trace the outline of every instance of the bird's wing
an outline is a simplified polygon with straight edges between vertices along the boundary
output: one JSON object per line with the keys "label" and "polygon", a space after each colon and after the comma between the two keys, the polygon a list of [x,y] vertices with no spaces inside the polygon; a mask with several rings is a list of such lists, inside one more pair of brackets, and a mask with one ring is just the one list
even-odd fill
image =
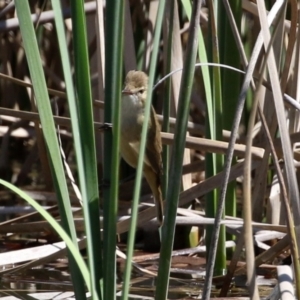
{"label": "bird's wing", "polygon": [[150,121],[150,125],[153,129],[148,132],[148,136],[146,148],[146,155],[151,167],[156,174],[162,175],[163,170],[162,167],[162,157],[161,159],[162,146],[161,141],[160,126],[158,122],[154,108],[151,105]]}

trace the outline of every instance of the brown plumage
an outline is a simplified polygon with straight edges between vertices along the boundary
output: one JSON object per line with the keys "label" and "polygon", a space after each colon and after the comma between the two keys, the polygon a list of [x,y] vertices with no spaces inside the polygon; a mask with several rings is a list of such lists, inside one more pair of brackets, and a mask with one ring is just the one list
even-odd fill
{"label": "brown plumage", "polygon": [[[125,161],[130,165],[135,168],[137,167],[142,129],[144,118],[145,102],[147,97],[148,79],[147,75],[143,72],[139,71],[129,71],[125,80],[125,86],[122,92],[121,127],[121,131],[120,152]],[[153,106],[151,106],[150,118],[148,128],[148,132],[144,162],[143,173],[151,189],[154,196],[157,213],[157,219],[161,226],[163,221],[163,201],[161,187],[162,165],[161,154],[162,150],[160,128]]]}

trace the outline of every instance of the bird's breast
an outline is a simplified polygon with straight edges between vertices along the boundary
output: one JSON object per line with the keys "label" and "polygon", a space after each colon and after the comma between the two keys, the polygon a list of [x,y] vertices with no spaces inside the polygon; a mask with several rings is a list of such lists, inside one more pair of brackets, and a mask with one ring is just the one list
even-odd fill
{"label": "bird's breast", "polygon": [[142,129],[144,118],[144,106],[143,104],[136,95],[123,95],[122,98],[121,121],[121,139],[125,139],[129,142],[139,141]]}

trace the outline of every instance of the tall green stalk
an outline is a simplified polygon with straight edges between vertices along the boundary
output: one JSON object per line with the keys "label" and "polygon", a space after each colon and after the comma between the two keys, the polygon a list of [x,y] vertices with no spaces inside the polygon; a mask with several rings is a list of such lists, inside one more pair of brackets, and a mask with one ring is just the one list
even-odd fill
{"label": "tall green stalk", "polygon": [[144,121],[142,130],[138,163],[136,174],[136,176],[134,192],[132,208],[131,221],[130,227],[129,236],[127,244],[127,257],[125,269],[125,275],[123,285],[122,299],[127,299],[129,291],[131,270],[132,266],[132,261],[134,242],[137,220],[137,216],[139,199],[141,186],[142,172],[144,164],[144,159],[148,129],[150,114],[152,94],[152,90],[154,81],[154,77],[157,64],[158,52],[159,48],[162,24],[165,6],[165,0],[161,0],[158,7],[153,42],[153,46],[149,70],[148,88],[145,109]]}
{"label": "tall green stalk", "polygon": [[160,257],[159,262],[159,268],[157,282],[156,295],[155,299],[160,300],[166,299],[168,290],[171,256],[173,246],[178,202],[179,198],[182,168],[182,162],[183,158],[186,134],[190,103],[191,92],[193,83],[194,72],[198,47],[199,27],[201,4],[201,0],[195,0],[193,6],[187,49],[185,58],[179,97],[178,110],[178,114],[176,123],[174,145],[171,160],[170,180],[166,202],[167,202],[165,219],[162,231],[162,240]]}
{"label": "tall green stalk", "polygon": [[[29,4],[27,1],[20,0],[16,0],[15,3],[17,13],[20,24],[20,28],[27,60],[38,108],[44,135],[46,145],[48,152],[52,173],[54,183],[63,227],[68,235],[70,236],[74,244],[78,249],[77,240],[68,191],[58,140],[48,93],[37,41],[31,18]],[[80,297],[80,299],[85,299],[85,290],[84,283],[82,279],[82,275],[74,258],[69,252],[70,265],[71,275],[73,280],[79,284],[74,288],[76,297]]]}
{"label": "tall green stalk", "polygon": [[[89,61],[86,32],[86,20],[84,10],[83,1],[79,0],[75,2],[71,2],[71,10],[73,30],[74,61],[75,65],[75,77],[77,96],[77,114],[72,115],[73,121],[77,121],[79,126],[72,129],[79,130],[80,146],[75,148],[77,152],[81,148],[81,158],[77,155],[77,161],[82,159],[83,168],[80,179],[83,196],[83,208],[86,234],[87,236],[87,246],[89,267],[91,274],[91,283],[93,292],[92,299],[101,299],[100,282],[102,274],[102,254],[100,240],[99,200],[98,180],[97,171],[97,163],[95,149],[95,138],[93,114],[93,105],[91,91]],[[78,120],[74,118],[78,116]]]}
{"label": "tall green stalk", "polygon": [[[218,36],[220,48],[220,63],[228,65],[236,68],[240,68],[240,62],[239,53],[226,12],[223,4],[220,4],[218,11],[218,30],[219,34]],[[238,97],[240,90],[240,74],[224,68],[221,73],[222,83],[222,97],[223,101],[222,105],[223,115],[223,128],[227,130],[231,130],[234,113]],[[225,205],[225,215],[236,216],[236,197],[235,192],[236,184],[234,180],[233,182],[228,184]],[[239,27],[241,20],[241,1],[231,0],[229,2],[237,25]],[[235,235],[227,234],[226,237],[229,240],[235,239]],[[236,161],[236,158],[233,162],[233,165]]]}
{"label": "tall green stalk", "polygon": [[122,83],[124,32],[124,1],[106,1],[106,19],[107,21],[105,35],[105,51],[106,55],[105,60],[105,122],[109,123],[113,122],[114,130],[114,137],[111,131],[106,132],[104,138],[104,176],[103,195],[104,201],[103,205],[104,211],[104,247],[103,251],[104,265],[104,299],[116,299],[116,228],[118,197],[119,175],[119,146],[120,124],[120,106]]}
{"label": "tall green stalk", "polygon": [[[174,10],[174,0],[167,0],[166,7],[165,33],[167,37],[165,40],[167,40],[167,47],[164,49],[165,53],[165,64],[164,69],[166,75],[171,71],[172,57],[173,28]],[[164,92],[163,113],[163,117],[162,131],[169,132],[170,128],[169,121],[170,116],[171,96],[171,88],[172,82],[170,76],[166,81],[164,85]],[[170,147],[167,145],[163,145],[163,198],[165,199],[166,197],[169,178],[169,161]]]}
{"label": "tall green stalk", "polygon": [[[218,140],[222,140],[223,117],[222,106],[222,92],[220,68],[218,67],[214,67],[211,72],[213,101],[212,103],[213,111],[212,119],[206,119],[207,124],[206,127],[207,138]],[[212,60],[215,63],[220,64],[217,26],[215,9],[212,1],[211,0],[209,7],[210,30],[209,39],[209,48],[211,48]],[[221,225],[219,235],[217,252],[216,257],[214,273],[216,275],[223,275],[226,271],[226,260],[225,237],[225,227]],[[214,176],[222,170],[224,161],[223,156],[219,154],[212,154],[208,153],[206,156],[206,177],[208,178]],[[218,204],[219,190],[214,190],[206,195],[206,203],[205,208],[206,212],[206,216],[214,218],[216,214]],[[206,236],[207,258],[210,250],[211,240],[213,230],[213,226],[206,226]]]}

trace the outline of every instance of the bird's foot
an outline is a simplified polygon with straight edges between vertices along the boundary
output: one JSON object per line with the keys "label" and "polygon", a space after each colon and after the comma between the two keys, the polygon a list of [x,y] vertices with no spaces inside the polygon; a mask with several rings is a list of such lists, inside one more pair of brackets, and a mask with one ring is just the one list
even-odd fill
{"label": "bird's foot", "polygon": [[112,123],[103,123],[102,125],[98,127],[98,130],[103,131],[109,130],[112,129]]}

